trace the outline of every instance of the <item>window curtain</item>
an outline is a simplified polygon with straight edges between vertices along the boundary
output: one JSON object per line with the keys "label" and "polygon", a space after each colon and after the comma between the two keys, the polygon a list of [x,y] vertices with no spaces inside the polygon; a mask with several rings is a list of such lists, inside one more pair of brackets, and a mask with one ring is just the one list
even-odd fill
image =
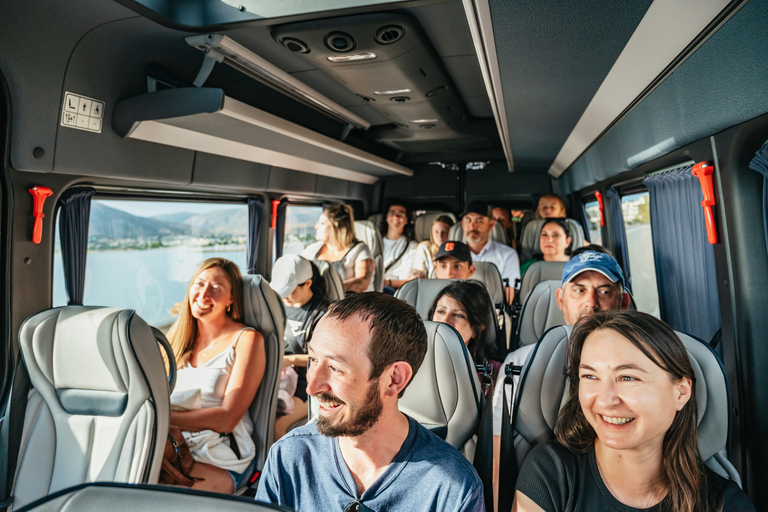
{"label": "window curtain", "polygon": [[628,290],[631,292],[631,279],[626,235],[624,223],[621,198],[619,192],[615,187],[611,187],[606,193],[607,203],[605,207],[607,211],[607,224],[606,229],[609,233],[613,252],[615,257],[623,271]]}
{"label": "window curtain", "polygon": [[586,244],[591,244],[592,242],[590,237],[588,215],[587,217],[586,206],[584,203],[581,203],[581,209],[580,207],[581,215],[580,222],[582,226],[584,232],[585,240]]}
{"label": "window curtain", "polygon": [[763,211],[764,231],[767,251],[768,249],[768,141],[766,141],[761,148],[757,151],[755,156],[749,164],[749,168],[763,175]]}
{"label": "window curtain", "polygon": [[698,337],[709,341],[721,327],[713,246],[708,243],[704,215],[701,205],[703,197],[698,179],[692,175],[692,166],[685,166],[674,170],[647,177],[643,182],[649,190],[651,227],[659,296],[661,316],[672,328]]}
{"label": "window curtain", "polygon": [[247,274],[256,274],[256,268],[258,253],[260,234],[260,229],[262,222],[264,202],[261,198],[253,197],[248,197],[248,228],[246,244],[247,270]]}
{"label": "window curtain", "polygon": [[91,200],[96,190],[90,188],[78,188],[65,191],[60,200],[59,222],[60,240],[68,305],[82,305],[84,297],[85,275]]}
{"label": "window curtain", "polygon": [[289,202],[290,201],[285,200],[280,203],[278,207],[276,228],[275,231],[275,250],[276,258],[282,257],[284,239],[285,229],[286,212]]}

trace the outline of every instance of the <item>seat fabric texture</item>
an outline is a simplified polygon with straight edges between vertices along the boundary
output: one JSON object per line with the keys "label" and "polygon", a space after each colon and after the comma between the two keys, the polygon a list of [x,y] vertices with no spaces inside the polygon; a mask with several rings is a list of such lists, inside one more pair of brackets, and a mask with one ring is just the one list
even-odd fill
{"label": "seat fabric texture", "polygon": [[481,405],[481,389],[472,359],[458,333],[449,325],[435,322],[425,321],[428,339],[428,351],[421,366],[399,402],[400,410],[428,428],[432,429],[454,447],[461,450],[476,432],[480,421]]}
{"label": "seat fabric texture", "polygon": [[[375,228],[379,229],[378,228],[378,227],[384,219],[385,218],[385,214],[379,213],[378,214],[374,214],[370,216],[369,216],[367,220],[371,222]],[[360,222],[360,221],[355,220],[355,223]]]}
{"label": "seat fabric texture", "polygon": [[457,221],[456,217],[452,212],[432,211],[428,211],[423,214],[416,216],[414,223],[414,231],[415,241],[420,242],[426,240],[430,240],[430,233],[433,221],[440,216],[446,216],[452,218],[454,225]]}
{"label": "seat fabric texture", "polygon": [[[572,326],[559,326],[548,331],[528,358],[521,373],[519,390],[514,404],[515,448],[519,465],[533,446],[554,439],[554,429],[559,411],[567,399],[567,380],[564,376],[567,363],[566,349]],[[701,458],[711,469],[726,478],[733,480],[740,485],[739,475],[724,455],[729,436],[730,422],[730,397],[726,378],[722,364],[712,349],[705,343],[683,333],[675,332],[686,347],[696,378],[696,395],[698,414],[698,439]]]}
{"label": "seat fabric texture", "polygon": [[517,332],[518,344],[522,346],[536,343],[539,339],[549,328],[565,324],[562,312],[559,308],[556,301],[556,290],[562,285],[560,280],[540,281],[529,294],[524,303],[518,321]]}
{"label": "seat fabric texture", "polygon": [[323,278],[326,284],[327,296],[328,301],[333,302],[340,300],[345,297],[345,293],[342,278],[330,262],[322,260],[311,260],[318,267],[320,274]]}
{"label": "seat fabric texture", "polygon": [[369,221],[354,221],[355,235],[357,239],[365,243],[369,248],[375,262],[375,271],[373,279],[375,291],[382,291],[383,287],[383,277],[384,273],[383,260],[383,244],[380,233],[373,222]]}
{"label": "seat fabric texture", "polygon": [[256,449],[256,470],[262,470],[268,451],[274,441],[274,427],[276,415],[277,397],[284,353],[285,310],[279,296],[261,275],[243,275],[244,313],[243,323],[254,328],[261,333],[264,339],[266,359],[265,372],[249,411],[254,427],[252,435]]}
{"label": "seat fabric texture", "polygon": [[523,276],[520,292],[521,304],[530,292],[539,282],[549,280],[561,280],[564,267],[566,262],[557,262],[537,261],[530,265]]}
{"label": "seat fabric texture", "polygon": [[97,307],[69,306],[42,311],[26,320],[19,333],[20,348],[32,387],[28,399],[13,492],[13,509],[73,485],[99,481],[131,483],[157,483],[170,417],[169,385],[160,349],[151,329],[133,310]]}
{"label": "seat fabric texture", "polygon": [[[542,254],[539,241],[541,229],[544,224],[546,219],[535,219],[526,224],[520,240],[520,259],[521,263],[531,259]],[[576,249],[584,246],[586,240],[582,226],[575,219],[565,219],[570,228],[572,241],[571,246],[571,250]]]}
{"label": "seat fabric texture", "polygon": [[[506,245],[506,234],[504,231],[503,227],[500,223],[496,222],[489,233],[488,239]],[[466,242],[463,232],[461,222],[458,222],[452,226],[449,232],[449,240],[456,241]]]}

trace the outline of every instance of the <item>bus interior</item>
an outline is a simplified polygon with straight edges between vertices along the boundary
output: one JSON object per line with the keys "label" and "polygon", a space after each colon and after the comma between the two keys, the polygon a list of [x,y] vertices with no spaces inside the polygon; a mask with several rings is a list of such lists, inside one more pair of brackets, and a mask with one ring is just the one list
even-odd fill
{"label": "bus interior", "polygon": [[[720,356],[730,390],[727,454],[757,510],[768,510],[768,439],[761,425],[768,424],[768,316],[764,311],[768,277],[768,0],[525,1],[521,0],[328,0],[280,2],[261,0],[5,0],[0,17],[0,133],[4,142],[0,203],[0,285],[4,306],[0,312],[0,396],[5,414],[10,410],[14,372],[19,360],[19,333],[29,317],[52,307],[81,304],[133,309],[153,327],[168,328],[195,265],[213,254],[233,259],[244,272],[269,278],[275,257],[301,250],[314,239],[314,223],[324,206],[350,204],[358,221],[382,214],[390,199],[398,198],[419,214],[442,211],[458,215],[475,199],[531,215],[541,195],[560,194],[589,241],[611,249],[628,275],[637,307],[710,344]],[[165,503],[167,492],[136,484],[137,506]],[[185,499],[208,500],[220,510],[239,509],[241,501],[187,494]],[[514,348],[514,325],[507,325],[506,348]],[[3,462],[19,452],[4,441]],[[130,487],[116,487],[116,504]]]}

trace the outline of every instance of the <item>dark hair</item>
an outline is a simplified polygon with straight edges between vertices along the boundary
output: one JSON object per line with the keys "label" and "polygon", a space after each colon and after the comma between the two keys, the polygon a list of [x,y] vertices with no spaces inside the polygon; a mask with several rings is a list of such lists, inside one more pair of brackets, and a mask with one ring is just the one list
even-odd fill
{"label": "dark hair", "polygon": [[572,250],[571,257],[573,258],[583,253],[588,251],[592,251],[601,253],[606,254],[613,257],[612,252],[608,249],[600,245],[595,244],[591,244]]}
{"label": "dark hair", "polygon": [[438,222],[444,223],[448,225],[450,229],[453,225],[455,221],[450,217],[446,215],[440,215],[435,219],[433,220],[432,225],[433,225]]}
{"label": "dark hair", "polygon": [[709,505],[701,503],[700,496],[707,496],[705,469],[700,457],[697,436],[697,406],[695,392],[695,375],[686,350],[682,342],[666,324],[650,315],[635,311],[605,312],[580,318],[570,337],[568,347],[568,359],[569,397],[558,415],[555,432],[558,441],[574,453],[586,453],[594,444],[596,433],[585,418],[579,399],[579,369],[583,347],[589,335],[598,330],[610,330],[625,338],[642,352],[647,357],[677,381],[687,376],[691,381],[691,397],[675,417],[663,440],[662,484],[667,490],[666,496],[662,501],[662,510],[687,511],[709,509]]}
{"label": "dark hair", "polygon": [[474,335],[471,340],[466,340],[467,348],[475,362],[479,363],[496,358],[495,333],[487,333],[486,331],[489,319],[493,319],[494,309],[490,297],[484,285],[478,281],[467,280],[453,282],[441,290],[435,298],[427,316],[431,320],[434,316],[438,301],[445,295],[459,302],[464,308]]}
{"label": "dark hair", "polygon": [[546,218],[543,223],[539,234],[540,236],[546,226],[553,223],[561,227],[564,231],[566,238],[571,238],[571,241],[568,245],[565,250],[566,255],[571,255],[571,248],[573,241],[569,224],[565,218]]}
{"label": "dark hair", "polygon": [[[368,354],[372,364],[370,379],[378,378],[388,366],[397,361],[405,361],[410,365],[415,376],[423,361],[427,350],[427,334],[422,320],[417,310],[405,302],[390,295],[379,292],[365,292],[354,294],[332,304],[325,316],[342,321],[357,315],[363,322],[370,322],[370,343],[368,349]],[[402,396],[406,386],[398,396]]]}
{"label": "dark hair", "polygon": [[386,203],[386,207],[383,213],[382,219],[378,227],[381,235],[383,238],[385,236],[388,230],[387,217],[387,213],[392,206],[401,206],[405,208],[406,216],[406,224],[403,230],[403,235],[409,240],[414,240],[414,221],[412,211],[409,206],[399,199],[392,198]]}
{"label": "dark hair", "polygon": [[312,269],[312,284],[310,285],[310,289],[314,297],[318,297],[322,300],[326,299],[328,294],[325,280],[316,264],[310,260],[310,264]]}

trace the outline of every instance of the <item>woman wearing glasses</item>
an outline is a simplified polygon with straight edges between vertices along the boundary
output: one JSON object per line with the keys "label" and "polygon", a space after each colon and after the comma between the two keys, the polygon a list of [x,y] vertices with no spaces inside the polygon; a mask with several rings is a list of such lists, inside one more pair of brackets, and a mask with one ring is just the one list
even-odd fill
{"label": "woman wearing glasses", "polygon": [[409,278],[418,246],[413,239],[413,226],[411,213],[407,207],[399,201],[393,201],[388,208],[385,218],[379,228],[382,235],[384,263],[384,291],[390,294],[394,294],[395,290],[400,288]]}

